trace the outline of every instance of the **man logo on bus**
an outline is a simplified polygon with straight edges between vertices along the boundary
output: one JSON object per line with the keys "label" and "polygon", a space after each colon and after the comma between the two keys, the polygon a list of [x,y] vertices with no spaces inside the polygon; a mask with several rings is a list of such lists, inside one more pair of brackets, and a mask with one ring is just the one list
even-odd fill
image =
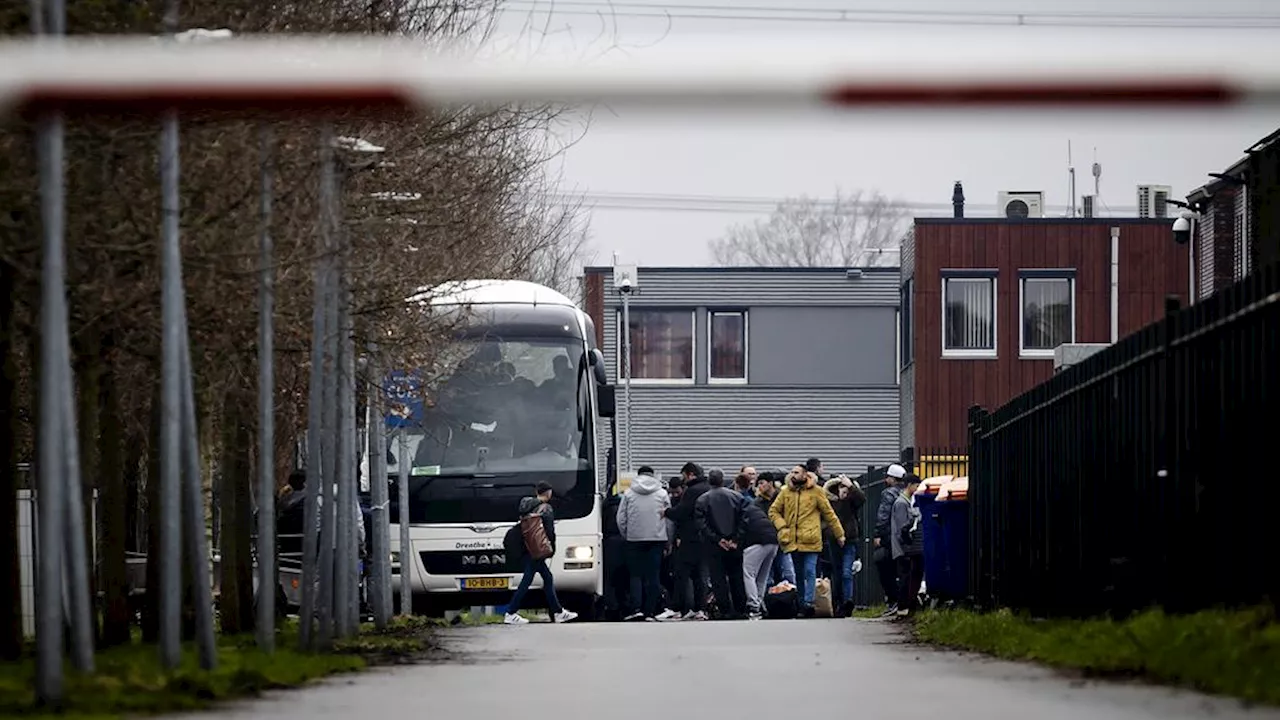
{"label": "man logo on bus", "polygon": [[505,554],[496,553],[492,554],[464,555],[462,559],[462,566],[481,565],[505,565],[506,561]]}

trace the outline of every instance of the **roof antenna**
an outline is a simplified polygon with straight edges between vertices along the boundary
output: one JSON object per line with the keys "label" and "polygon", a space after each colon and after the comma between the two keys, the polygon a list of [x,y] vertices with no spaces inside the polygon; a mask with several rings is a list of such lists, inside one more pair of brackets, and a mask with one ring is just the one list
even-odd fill
{"label": "roof antenna", "polygon": [[1094,161],[1092,167],[1092,173],[1095,185],[1095,200],[1100,197],[1100,179],[1102,172],[1102,168],[1101,164],[1097,162],[1097,148],[1094,146]]}
{"label": "roof antenna", "polygon": [[1074,218],[1077,216],[1076,207],[1076,196],[1075,173],[1072,160],[1072,149],[1071,140],[1068,138],[1068,160],[1069,192],[1070,201],[1069,210],[1069,217]]}

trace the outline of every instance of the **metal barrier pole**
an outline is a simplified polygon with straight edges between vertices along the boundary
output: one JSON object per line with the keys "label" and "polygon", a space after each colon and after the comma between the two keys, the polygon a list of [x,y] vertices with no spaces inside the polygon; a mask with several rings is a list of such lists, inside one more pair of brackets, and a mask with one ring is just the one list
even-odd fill
{"label": "metal barrier pole", "polygon": [[[39,388],[40,416],[37,506],[38,522],[36,617],[37,666],[35,683],[37,699],[43,704],[56,707],[61,704],[64,691],[63,655],[64,645],[63,607],[64,473],[64,457],[61,391],[62,374],[55,371],[59,345],[57,326],[66,316],[53,311],[65,300],[64,255],[65,212],[63,166],[63,124],[59,114],[46,114],[39,119],[37,147],[39,167],[42,224],[44,229],[42,271],[41,355],[42,367]],[[31,15],[32,29],[37,35],[46,32],[41,2],[33,1]],[[61,12],[52,12],[55,32],[62,29]],[[51,0],[50,6],[61,7],[60,0]]]}
{"label": "metal barrier pole", "polygon": [[391,613],[390,550],[387,474],[386,470],[385,427],[381,385],[382,378],[377,345],[370,343],[367,386],[369,391],[367,432],[369,440],[369,474],[372,520],[371,525],[372,535],[369,539],[370,573],[370,598],[376,626],[381,630],[388,624]]}
{"label": "metal barrier pole", "polygon": [[[319,592],[319,560],[322,493],[328,478],[324,475],[322,457],[324,414],[323,410],[326,377],[324,358],[327,298],[329,293],[328,236],[322,217],[315,245],[316,259],[313,271],[313,322],[308,404],[307,476],[303,538],[302,596],[301,607],[300,647],[304,650],[314,649],[314,631],[320,603]],[[321,176],[319,192],[324,193],[327,181]]]}
{"label": "metal barrier pole", "polygon": [[348,622],[352,633],[358,633],[360,620],[360,550],[359,535],[363,525],[363,515],[359,506],[359,445],[356,415],[357,409],[356,397],[354,328],[352,313],[353,294],[348,283],[344,304],[343,334],[341,340],[343,347],[342,387],[345,406],[343,429],[343,441],[347,449],[346,475],[350,507],[348,540],[350,561],[345,567],[348,589],[346,598]]}
{"label": "metal barrier pole", "polygon": [[325,286],[324,305],[325,331],[323,338],[322,430],[320,435],[323,487],[317,489],[325,500],[321,504],[319,594],[319,648],[331,649],[334,629],[334,583],[336,532],[336,483],[338,464],[336,456],[338,410],[337,405],[337,362],[338,310],[337,305],[340,281],[334,258],[334,225],[333,221],[335,165],[332,126],[326,123],[321,134],[320,234],[324,244],[325,267],[328,278]]}
{"label": "metal barrier pole", "polygon": [[162,407],[160,491],[159,642],[162,663],[167,668],[175,668],[180,661],[181,557],[180,453],[181,449],[180,314],[181,293],[180,274],[178,167],[179,138],[176,114],[169,112],[164,117],[160,146],[160,170],[162,185],[163,236],[162,251]]}
{"label": "metal barrier pole", "polygon": [[186,560],[190,563],[194,594],[196,627],[200,666],[208,671],[217,665],[217,647],[214,624],[211,582],[210,554],[206,545],[202,480],[191,355],[184,296],[179,307],[181,323],[181,357],[182,449],[183,479],[180,497],[183,505]]}
{"label": "metal barrier pole", "polygon": [[398,464],[398,513],[400,576],[400,589],[401,615],[412,616],[412,599],[411,576],[413,567],[410,531],[409,484],[409,465],[411,461],[408,455],[408,445],[405,429],[401,426],[398,430],[399,453]]}
{"label": "metal barrier pole", "polygon": [[67,310],[64,299],[62,307],[52,310],[46,307],[45,312],[59,312],[62,317],[57,339],[60,348],[54,369],[59,375],[58,385],[61,403],[60,424],[65,435],[63,441],[63,480],[65,484],[64,507],[66,515],[64,546],[64,578],[68,599],[69,621],[73,664],[80,672],[93,672],[94,664],[92,605],[90,601],[88,569],[90,562],[87,550],[78,436],[74,404],[74,390],[67,323]]}
{"label": "metal barrier pole", "polygon": [[[61,457],[57,464],[42,461],[42,473],[58,485],[58,503],[50,502],[49,513],[65,513],[63,532],[57,543],[45,545],[59,553],[59,600],[53,606],[63,611],[63,599],[68,600],[66,609],[71,630],[72,660],[78,671],[93,671],[93,636],[89,592],[78,440],[74,403],[74,380],[72,375],[65,287],[65,224],[64,125],[60,116],[49,116],[40,132],[45,142],[41,170],[44,219],[46,226],[44,294],[42,298],[42,314],[45,319],[42,351],[44,372],[52,398],[41,398],[43,412],[46,402],[57,408],[51,413],[42,412],[42,430],[56,428],[51,441],[61,435],[58,447]],[[57,36],[65,35],[65,8],[63,0],[49,0],[47,33]],[[41,30],[40,3],[33,3],[33,29]],[[62,650],[60,637],[56,652],[60,666]]]}
{"label": "metal barrier pole", "polygon": [[279,583],[276,567],[274,452],[274,363],[273,330],[274,294],[273,242],[271,232],[273,190],[272,159],[273,139],[270,127],[264,125],[261,136],[260,256],[259,297],[259,346],[258,351],[259,373],[259,458],[258,547],[259,595],[257,601],[256,633],[259,649],[271,653],[274,649],[276,589]]}
{"label": "metal barrier pole", "polygon": [[[352,582],[357,560],[355,551],[356,531],[352,509],[357,503],[353,487],[354,412],[349,365],[353,366],[348,340],[348,295],[344,273],[339,276],[339,291],[336,304],[338,334],[335,338],[336,360],[336,404],[337,420],[335,427],[337,496],[336,533],[335,603],[336,637],[347,638],[354,632],[355,613],[352,604],[356,589]],[[339,267],[344,269],[344,264],[340,258]]]}

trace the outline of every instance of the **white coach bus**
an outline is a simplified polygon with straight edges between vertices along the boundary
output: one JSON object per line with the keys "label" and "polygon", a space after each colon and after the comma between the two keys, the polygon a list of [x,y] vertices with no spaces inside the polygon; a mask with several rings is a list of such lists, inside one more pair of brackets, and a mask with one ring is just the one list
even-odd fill
{"label": "white coach bus", "polygon": [[[603,588],[601,514],[609,469],[600,466],[601,417],[613,417],[614,388],[609,385],[591,318],[560,292],[530,282],[476,280],[427,289],[410,301],[436,312],[461,313],[455,332],[457,362],[432,371],[429,390],[421,384],[422,374],[412,371],[394,374],[389,381],[392,406],[387,416],[392,566],[397,602],[400,582],[410,582],[416,602],[429,612],[473,606],[506,604],[520,578],[522,564],[504,553],[503,536],[517,521],[517,503],[544,480],[553,486],[558,548],[550,563],[560,600],[584,618],[592,618]],[[398,507],[398,478],[402,461],[409,464],[410,549],[399,548],[399,527],[406,510]],[[541,581],[535,579],[529,602],[539,600]],[[400,433],[407,439],[407,450],[401,458]]]}

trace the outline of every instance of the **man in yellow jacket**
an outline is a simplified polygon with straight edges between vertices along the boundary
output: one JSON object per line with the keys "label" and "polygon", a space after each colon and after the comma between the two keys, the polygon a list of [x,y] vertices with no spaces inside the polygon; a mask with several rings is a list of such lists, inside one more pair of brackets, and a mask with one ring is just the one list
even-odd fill
{"label": "man in yellow jacket", "polygon": [[797,466],[788,474],[786,482],[769,509],[769,516],[778,532],[780,551],[792,555],[801,588],[801,615],[813,617],[818,554],[823,550],[822,521],[826,521],[839,545],[843,547],[846,540],[843,528],[827,497],[825,490],[817,482],[817,477],[802,466]]}

